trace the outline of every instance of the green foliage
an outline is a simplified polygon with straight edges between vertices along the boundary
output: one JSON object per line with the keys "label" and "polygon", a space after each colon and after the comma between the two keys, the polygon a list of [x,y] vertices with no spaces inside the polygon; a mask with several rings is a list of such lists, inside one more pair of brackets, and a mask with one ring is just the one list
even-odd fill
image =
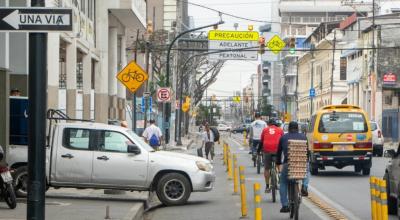
{"label": "green foliage", "polygon": [[[221,117],[221,107],[215,104],[212,104],[208,106],[201,104],[198,107],[196,119],[196,124],[200,124],[205,121],[212,125],[212,126],[216,126],[217,124],[215,118],[217,118]],[[211,109],[214,109],[212,108],[216,109],[216,112],[211,113]],[[211,122],[211,117],[213,117],[213,118]]]}

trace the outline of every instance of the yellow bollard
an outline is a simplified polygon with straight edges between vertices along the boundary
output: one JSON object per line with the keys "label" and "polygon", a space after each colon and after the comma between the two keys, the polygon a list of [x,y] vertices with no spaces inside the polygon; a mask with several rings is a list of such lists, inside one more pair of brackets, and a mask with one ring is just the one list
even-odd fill
{"label": "yellow bollard", "polygon": [[247,217],[248,210],[247,209],[247,203],[246,192],[245,179],[244,172],[244,168],[245,167],[241,166],[239,168],[240,179],[240,183],[241,199],[241,207],[242,217]]}
{"label": "yellow bollard", "polygon": [[246,135],[247,137],[247,132],[245,131],[243,131],[243,145],[246,146],[247,144]]}
{"label": "yellow bollard", "polygon": [[376,194],[375,190],[376,178],[372,176],[370,178],[370,184],[371,202],[371,214],[372,220],[377,220],[377,205]]}
{"label": "yellow bollard", "polygon": [[238,187],[239,183],[238,174],[237,157],[235,153],[233,156],[233,176],[234,181],[233,188],[234,186],[233,191],[234,191],[233,193],[234,195],[238,194]]}
{"label": "yellow bollard", "polygon": [[227,149],[227,145],[225,142],[223,145],[223,165],[226,165],[226,157]]}
{"label": "yellow bollard", "polygon": [[260,184],[258,183],[254,183],[254,196],[255,210],[254,219],[257,220],[262,220],[262,210],[260,205],[261,203],[260,188]]}
{"label": "yellow bollard", "polygon": [[229,151],[228,158],[227,168],[228,174],[228,179],[231,180],[232,178],[232,155],[229,149],[228,153]]}
{"label": "yellow bollard", "polygon": [[375,185],[375,190],[376,206],[376,220],[382,220],[382,210],[381,201],[380,197],[381,199],[381,194],[379,180],[380,179],[376,178]]}
{"label": "yellow bollard", "polygon": [[381,220],[388,220],[388,205],[386,189],[386,181],[381,179],[379,182],[381,183],[379,184],[381,193],[380,192],[381,206]]}

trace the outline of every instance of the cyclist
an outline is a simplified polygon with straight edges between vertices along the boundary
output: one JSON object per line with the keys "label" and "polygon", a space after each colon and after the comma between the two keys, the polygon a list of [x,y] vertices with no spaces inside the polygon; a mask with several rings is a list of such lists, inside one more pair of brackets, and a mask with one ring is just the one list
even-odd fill
{"label": "cyclist", "polygon": [[[276,163],[281,171],[280,176],[280,189],[279,187],[282,208],[279,212],[283,213],[291,212],[290,211],[288,204],[289,203],[288,198],[288,164],[287,166],[288,158],[288,141],[291,140],[307,140],[307,139],[304,133],[299,133],[299,127],[297,122],[293,121],[289,123],[288,133],[282,136],[279,142],[278,150],[277,154]],[[308,191],[307,191],[309,179],[309,175],[307,170],[307,176],[302,182],[302,187],[301,192],[302,196],[308,196]]]}
{"label": "cyclist", "polygon": [[264,166],[264,175],[266,184],[265,193],[270,193],[271,189],[269,185],[270,177],[270,170],[272,166],[272,162],[275,158],[276,153],[278,148],[279,141],[281,137],[284,133],[282,129],[277,125],[279,125],[276,119],[272,118],[268,121],[268,125],[267,127],[263,129],[263,131],[261,135],[261,143],[260,143],[258,148],[258,152],[262,152],[260,151],[263,150]]}
{"label": "cyclist", "polygon": [[263,130],[267,125],[264,121],[260,119],[261,117],[260,113],[256,112],[255,115],[255,120],[251,123],[250,127],[249,142],[251,142],[251,146],[250,144],[251,149],[251,153],[253,156],[253,160],[255,159],[254,155],[256,154],[257,150],[258,147],[261,141],[261,135],[263,131]]}

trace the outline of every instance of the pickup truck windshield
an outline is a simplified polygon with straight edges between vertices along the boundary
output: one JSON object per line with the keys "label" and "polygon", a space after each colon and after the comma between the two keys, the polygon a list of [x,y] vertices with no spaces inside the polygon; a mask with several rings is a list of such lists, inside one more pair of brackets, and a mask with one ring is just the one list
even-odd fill
{"label": "pickup truck windshield", "polygon": [[143,138],[140,137],[131,130],[126,130],[135,142],[138,142],[142,148],[143,147],[146,150],[150,152],[154,152],[155,150],[144,141]]}
{"label": "pickup truck windshield", "polygon": [[335,112],[333,113],[326,113],[322,115],[319,123],[318,130],[321,133],[354,133],[367,132],[368,128],[367,123],[365,118],[362,113],[344,112]]}

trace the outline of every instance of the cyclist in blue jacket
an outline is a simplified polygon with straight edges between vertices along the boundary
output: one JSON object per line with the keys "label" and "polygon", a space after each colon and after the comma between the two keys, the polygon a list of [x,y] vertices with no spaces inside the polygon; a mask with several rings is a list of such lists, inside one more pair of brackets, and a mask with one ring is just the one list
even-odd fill
{"label": "cyclist in blue jacket", "polygon": [[[299,133],[299,127],[297,122],[293,121],[289,123],[289,129],[288,127],[289,132],[282,136],[279,142],[277,154],[276,163],[281,171],[280,176],[280,186],[279,188],[282,208],[281,208],[280,212],[285,213],[289,212],[288,199],[288,159],[288,140],[307,140],[305,133]],[[307,168],[307,174],[306,178],[302,182],[302,188],[301,190],[302,196],[308,196],[308,191],[309,173]]]}

